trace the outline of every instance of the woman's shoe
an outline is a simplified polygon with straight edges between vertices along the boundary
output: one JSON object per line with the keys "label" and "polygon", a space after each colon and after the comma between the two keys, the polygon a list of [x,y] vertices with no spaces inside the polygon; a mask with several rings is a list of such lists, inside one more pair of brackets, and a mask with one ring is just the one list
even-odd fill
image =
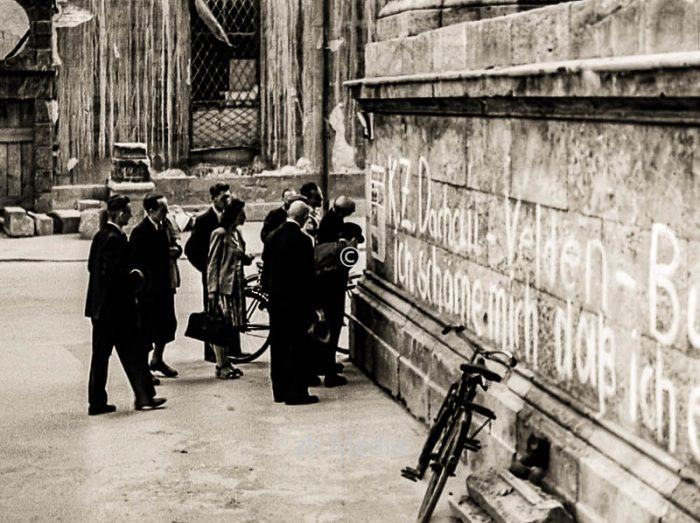
{"label": "woman's shoe", "polygon": [[237,379],[242,375],[238,373],[233,367],[228,366],[220,367],[216,366],[216,378],[221,379]]}

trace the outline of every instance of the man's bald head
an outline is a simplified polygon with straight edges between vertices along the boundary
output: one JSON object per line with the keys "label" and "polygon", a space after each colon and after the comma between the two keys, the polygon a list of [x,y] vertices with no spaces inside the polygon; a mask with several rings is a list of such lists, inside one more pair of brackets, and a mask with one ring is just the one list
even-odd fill
{"label": "man's bald head", "polygon": [[288,212],[288,217],[292,219],[296,222],[302,227],[305,223],[309,215],[310,208],[305,202],[298,200],[291,203]]}
{"label": "man's bald head", "polygon": [[347,196],[341,195],[334,200],[334,207],[336,211],[340,216],[347,217],[351,215],[355,212],[356,205],[353,199]]}

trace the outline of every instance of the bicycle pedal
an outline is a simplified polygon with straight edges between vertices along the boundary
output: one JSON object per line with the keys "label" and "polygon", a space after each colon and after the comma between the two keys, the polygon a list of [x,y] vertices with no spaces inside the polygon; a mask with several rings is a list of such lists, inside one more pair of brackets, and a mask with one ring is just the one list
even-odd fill
{"label": "bicycle pedal", "polygon": [[405,467],[405,468],[401,470],[401,476],[414,482],[416,482],[420,480],[421,476],[417,470],[410,467]]}
{"label": "bicycle pedal", "polygon": [[481,450],[481,443],[480,441],[475,439],[468,438],[465,440],[464,447],[468,450],[474,452]]}

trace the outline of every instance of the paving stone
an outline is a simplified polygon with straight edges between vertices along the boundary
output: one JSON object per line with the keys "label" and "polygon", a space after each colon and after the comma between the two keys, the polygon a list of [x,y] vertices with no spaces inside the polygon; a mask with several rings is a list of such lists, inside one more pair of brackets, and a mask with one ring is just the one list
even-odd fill
{"label": "paving stone", "polygon": [[35,227],[34,222],[31,217],[27,215],[26,211],[20,207],[9,206],[4,208],[4,221],[3,226],[6,234],[11,237],[26,237],[33,236]]}
{"label": "paving stone", "polygon": [[41,236],[52,235],[54,232],[54,223],[53,219],[44,213],[40,213],[28,212],[27,214],[34,220],[35,230],[35,236]]}

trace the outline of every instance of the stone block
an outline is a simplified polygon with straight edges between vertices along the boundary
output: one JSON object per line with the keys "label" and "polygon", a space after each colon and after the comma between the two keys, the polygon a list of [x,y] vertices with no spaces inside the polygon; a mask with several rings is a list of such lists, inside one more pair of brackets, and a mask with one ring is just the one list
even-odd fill
{"label": "stone block", "polygon": [[470,33],[477,32],[479,44],[474,46],[474,62],[470,64],[473,69],[485,69],[500,66],[510,65],[512,62],[512,52],[510,35],[511,33],[511,18],[495,18],[473,23],[474,28]]}
{"label": "stone block", "polygon": [[81,211],[80,216],[79,232],[82,239],[92,240],[100,228],[101,215],[103,211],[98,208],[89,208]]}
{"label": "stone block", "polygon": [[428,142],[428,155],[430,166],[430,174],[433,180],[441,181],[455,186],[462,187],[466,186],[467,178],[467,165],[466,161],[470,123],[469,119],[457,117],[427,117],[425,122],[428,127],[427,131],[430,138]]}
{"label": "stone block", "polygon": [[4,220],[3,225],[5,233],[11,237],[28,237],[34,235],[34,222],[31,217],[27,215],[26,211],[20,207],[9,206],[4,208]]}
{"label": "stone block", "polygon": [[441,23],[441,9],[422,9],[410,10],[387,16],[383,16],[377,20],[377,40],[383,40],[400,37],[412,36],[440,27]]}
{"label": "stone block", "polygon": [[92,199],[82,199],[77,201],[77,211],[83,211],[89,209],[106,209],[106,202],[100,200]]}
{"label": "stone block", "polygon": [[518,64],[537,63],[564,60],[570,57],[569,15],[570,15],[568,3],[543,8],[508,17],[511,21],[512,64]]}
{"label": "stone block", "polygon": [[[432,57],[432,67],[435,72],[462,70],[468,68],[467,59],[467,52],[468,46],[466,24],[462,23],[441,28],[430,32],[432,45],[431,53]],[[424,59],[424,56],[417,59],[419,60]]]}
{"label": "stone block", "polygon": [[366,46],[367,77],[378,77],[399,75],[401,72],[402,62],[400,57],[402,42],[398,39],[391,39],[380,42],[371,43]]}
{"label": "stone block", "polygon": [[427,375],[421,372],[407,359],[402,358],[398,360],[398,399],[404,403],[409,411],[417,418],[426,422],[429,418],[428,397],[428,389],[427,387],[428,379]]}
{"label": "stone block", "polygon": [[642,523],[657,523],[668,510],[666,501],[655,491],[621,469],[609,459],[597,454],[581,457],[579,461],[580,467],[579,502],[588,507],[591,512],[610,523],[626,523],[632,521]]}
{"label": "stone block", "polygon": [[516,198],[558,209],[568,209],[567,182],[567,153],[566,122],[518,119],[512,121],[511,174],[511,195]]}
{"label": "stone block", "polygon": [[689,51],[700,49],[698,13],[698,3],[694,0],[645,0],[644,5],[644,24],[643,28],[644,48],[645,52],[651,54],[655,53]]}
{"label": "stone block", "polygon": [[394,396],[398,396],[399,392],[399,378],[398,374],[399,360],[398,352],[386,344],[377,339],[374,342],[374,358],[373,363],[372,376],[378,384],[389,391]]}
{"label": "stone block", "polygon": [[37,124],[35,127],[35,146],[47,146],[51,147],[53,144],[53,124]]}
{"label": "stone block", "polygon": [[41,236],[52,235],[54,231],[54,223],[53,219],[46,214],[40,213],[28,212],[27,214],[31,217],[34,222],[34,234],[37,236]]}
{"label": "stone block", "polygon": [[407,75],[431,72],[432,67],[430,60],[426,60],[426,57],[431,55],[431,50],[433,43],[430,37],[431,32],[427,32],[416,36],[403,39],[400,48],[401,70],[401,74]]}
{"label": "stone block", "polygon": [[503,195],[509,191],[511,184],[510,180],[511,170],[511,120],[504,118],[472,118],[471,123],[471,130],[468,141],[467,153],[467,187],[494,194]]}
{"label": "stone block", "polygon": [[71,234],[79,232],[81,215],[79,211],[75,210],[54,210],[48,214],[54,221],[54,232],[61,234]]}
{"label": "stone block", "polygon": [[36,193],[47,193],[51,191],[53,183],[52,178],[52,173],[49,171],[36,171],[34,175],[34,189]]}
{"label": "stone block", "polygon": [[40,213],[47,213],[51,211],[53,207],[53,197],[52,193],[42,193],[38,194],[35,194],[34,201],[34,211]]}
{"label": "stone block", "polygon": [[486,472],[469,476],[467,480],[467,488],[469,496],[473,499],[491,515],[498,515],[499,520],[516,523],[556,521],[562,523],[572,523],[573,519],[558,500],[531,483],[519,479],[508,472],[499,472],[494,469]]}
{"label": "stone block", "polygon": [[35,168],[39,170],[53,172],[54,164],[54,160],[53,155],[52,148],[48,146],[40,146],[35,148]]}

